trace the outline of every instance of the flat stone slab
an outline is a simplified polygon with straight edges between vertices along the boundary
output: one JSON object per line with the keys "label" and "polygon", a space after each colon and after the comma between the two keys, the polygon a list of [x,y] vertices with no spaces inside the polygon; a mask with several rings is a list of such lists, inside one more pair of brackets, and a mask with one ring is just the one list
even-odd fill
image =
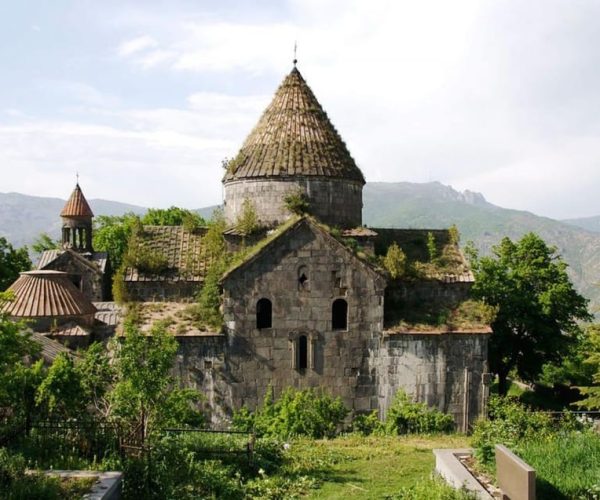
{"label": "flat stone slab", "polygon": [[57,476],[63,478],[82,478],[97,477],[98,479],[92,486],[90,492],[81,497],[86,500],[117,500],[121,498],[122,478],[124,473],[115,471],[104,472],[83,470],[46,470],[43,474]]}
{"label": "flat stone slab", "polygon": [[473,493],[481,500],[494,500],[490,494],[465,467],[460,461],[458,457],[463,456],[469,456],[473,454],[473,449],[467,448],[462,449],[434,449],[433,452],[436,458],[436,471],[442,478],[456,489],[464,488]]}

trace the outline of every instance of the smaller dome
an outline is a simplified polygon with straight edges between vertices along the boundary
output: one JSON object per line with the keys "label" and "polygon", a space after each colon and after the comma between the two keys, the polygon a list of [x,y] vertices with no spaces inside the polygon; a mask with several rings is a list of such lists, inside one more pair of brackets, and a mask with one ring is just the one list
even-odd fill
{"label": "smaller dome", "polygon": [[94,215],[78,183],[77,184],[69,199],[66,203],[60,214],[61,217],[93,217]]}
{"label": "smaller dome", "polygon": [[83,316],[95,314],[96,308],[75,286],[69,279],[67,273],[48,270],[38,270],[21,273],[19,278],[6,290],[14,293],[14,299],[0,304],[0,311],[12,317],[27,318]]}

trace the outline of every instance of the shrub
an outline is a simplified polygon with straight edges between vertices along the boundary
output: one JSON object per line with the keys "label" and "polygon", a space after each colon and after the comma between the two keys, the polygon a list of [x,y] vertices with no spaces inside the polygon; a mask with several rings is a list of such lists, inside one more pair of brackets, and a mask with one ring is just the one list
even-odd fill
{"label": "shrub", "polygon": [[259,221],[254,204],[251,200],[245,199],[242,205],[242,209],[235,223],[236,229],[243,235],[248,235],[253,233],[260,228]]}
{"label": "shrub", "polygon": [[235,428],[247,431],[253,428],[258,434],[283,438],[302,435],[314,438],[331,437],[335,435],[341,423],[348,413],[348,409],[344,405],[340,398],[334,398],[320,391],[309,389],[298,391],[292,388],[285,389],[278,401],[273,400],[270,388],[267,392],[262,406],[253,413],[244,408],[234,414],[233,423]]}
{"label": "shrub", "polygon": [[298,190],[291,193],[285,196],[284,201],[285,206],[291,213],[299,215],[308,214],[310,206],[309,199],[305,192],[299,188]]}
{"label": "shrub", "polygon": [[435,261],[438,255],[437,251],[437,247],[435,237],[432,232],[428,232],[427,235],[427,248],[429,257],[429,261],[431,262]]}
{"label": "shrub", "polygon": [[383,259],[383,265],[393,279],[395,279],[404,275],[406,270],[406,256],[400,247],[395,242],[390,245],[384,258]]}
{"label": "shrub", "polygon": [[373,410],[371,413],[365,414],[359,414],[353,419],[352,426],[352,430],[364,436],[367,436],[373,434],[380,434],[385,430],[384,426],[379,419],[377,410]]}
{"label": "shrub", "polygon": [[423,403],[412,402],[403,390],[399,390],[396,395],[386,415],[385,428],[388,433],[393,434],[420,433],[449,432],[454,431],[455,425],[452,416],[429,407]]}
{"label": "shrub", "polygon": [[518,402],[515,398],[507,397],[492,396],[489,401],[488,408],[488,420],[480,420],[475,424],[472,441],[477,459],[485,466],[490,467],[495,463],[494,444],[502,444],[512,449],[521,441],[536,438],[543,438],[548,436],[553,432],[552,420],[547,414],[530,412],[526,406]]}

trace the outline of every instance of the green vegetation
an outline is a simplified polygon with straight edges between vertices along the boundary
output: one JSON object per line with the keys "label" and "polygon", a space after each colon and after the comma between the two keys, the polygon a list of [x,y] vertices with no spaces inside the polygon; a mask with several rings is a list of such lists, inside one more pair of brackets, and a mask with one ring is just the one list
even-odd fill
{"label": "green vegetation", "polygon": [[491,397],[489,408],[489,420],[481,420],[475,426],[473,440],[479,465],[490,473],[494,475],[494,444],[504,444],[536,470],[538,499],[548,499],[595,498],[598,492],[600,472],[600,436],[575,419],[572,415],[566,414],[561,421],[556,422],[547,414],[529,411],[527,407],[510,398]]}
{"label": "green vegetation", "polygon": [[429,407],[425,404],[411,401],[404,391],[399,390],[396,395],[386,415],[385,430],[392,435],[405,434],[447,433],[453,431],[455,427],[454,419],[449,415]]}
{"label": "green vegetation", "polygon": [[283,392],[278,400],[273,399],[272,390],[267,390],[262,406],[253,413],[244,408],[234,413],[233,422],[234,428],[248,432],[254,431],[261,435],[273,436],[285,439],[294,436],[308,436],[313,438],[332,437],[341,429],[341,424],[349,411],[339,398],[335,399],[321,391],[310,389],[299,391],[289,387]]}
{"label": "green vegetation", "polygon": [[585,397],[583,400],[576,403],[579,406],[588,409],[600,410],[600,325],[593,325],[588,328],[588,335],[586,345],[584,364],[591,368],[593,373],[592,377],[592,381],[595,385],[589,385],[585,387],[580,387],[580,391]]}
{"label": "green vegetation", "polygon": [[27,247],[16,249],[3,237],[0,237],[0,292],[6,290],[19,276],[19,272],[29,271],[32,266],[31,260],[29,259]]}
{"label": "green vegetation", "polygon": [[383,259],[383,265],[390,275],[392,279],[395,279],[403,276],[406,270],[406,256],[400,247],[395,242],[390,245],[384,258]]}
{"label": "green vegetation", "polygon": [[46,233],[41,233],[34,242],[31,246],[32,250],[38,254],[41,254],[45,251],[60,248],[61,240],[53,240],[51,236]]}
{"label": "green vegetation", "polygon": [[173,206],[167,209],[158,209],[150,208],[141,219],[141,223],[144,225],[171,226],[184,226],[185,229],[189,231],[193,231],[206,226],[206,221],[198,214],[189,210]]}
{"label": "green vegetation", "polygon": [[20,454],[12,455],[4,448],[0,448],[0,491],[4,500],[25,500],[29,499],[44,500],[79,500],[84,494],[88,492],[96,480],[94,477],[63,480],[57,477],[47,476],[40,473],[26,473],[26,462]]}
{"label": "green vegetation", "polygon": [[438,255],[437,254],[437,247],[435,239],[435,237],[432,232],[428,232],[427,235],[427,247],[429,259],[430,262],[435,262],[436,259]]}
{"label": "green vegetation", "polygon": [[122,216],[99,216],[94,219],[93,246],[96,251],[104,251],[109,253],[111,261],[112,268],[116,270],[120,269],[122,262],[127,250],[129,238],[134,230],[141,230],[141,222],[139,217],[132,213],[128,213]]}
{"label": "green vegetation", "polygon": [[306,193],[302,189],[298,189],[297,191],[290,193],[284,197],[284,204],[287,209],[293,214],[298,215],[304,215],[309,213],[310,208],[310,204],[309,199]]}
{"label": "green vegetation", "polygon": [[249,235],[257,231],[260,227],[259,221],[254,204],[251,200],[246,198],[242,205],[242,209],[235,223],[235,227],[238,232],[244,236]]}
{"label": "green vegetation", "polygon": [[539,376],[545,363],[559,358],[577,338],[578,327],[577,320],[590,319],[587,309],[587,300],[576,292],[568,277],[565,264],[556,253],[556,249],[547,246],[543,240],[531,232],[516,243],[505,237],[499,245],[493,248],[493,257],[479,257],[472,247],[469,252],[476,280],[473,290],[474,295],[498,310],[492,326],[494,332],[490,339],[489,351],[490,369],[499,376],[499,392],[506,395],[508,374],[514,369],[522,380],[532,382]]}

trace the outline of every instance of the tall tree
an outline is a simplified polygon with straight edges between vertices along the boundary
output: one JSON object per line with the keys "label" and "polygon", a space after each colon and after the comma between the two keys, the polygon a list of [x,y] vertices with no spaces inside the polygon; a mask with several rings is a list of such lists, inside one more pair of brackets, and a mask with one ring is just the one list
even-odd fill
{"label": "tall tree", "polygon": [[108,252],[111,262],[113,270],[119,269],[127,248],[129,238],[136,227],[141,227],[141,222],[138,216],[132,213],[128,213],[122,216],[98,216],[94,222],[95,226],[93,236],[93,245],[95,250],[104,251]]}
{"label": "tall tree", "polygon": [[176,425],[201,422],[201,415],[191,408],[191,404],[199,400],[201,394],[190,389],[182,389],[177,386],[179,381],[170,374],[178,347],[177,340],[166,331],[164,324],[158,323],[154,325],[148,334],[144,334],[131,321],[126,321],[124,328],[125,333],[123,341],[118,345],[115,360],[116,382],[109,396],[111,407],[111,417],[116,419],[127,428],[139,432],[143,441],[152,430],[165,425]]}
{"label": "tall tree", "polygon": [[0,237],[0,291],[6,290],[18,277],[20,272],[28,271],[32,268],[32,263],[29,257],[28,252],[26,247],[15,249],[4,237]]}
{"label": "tall tree", "polygon": [[492,325],[493,333],[490,338],[489,351],[490,370],[499,377],[499,393],[505,395],[507,391],[507,378],[510,371],[514,369],[522,380],[533,382],[546,362],[559,359],[574,339],[578,328],[577,321],[591,319],[587,309],[587,300],[576,292],[566,273],[567,266],[553,247],[549,247],[539,236],[529,233],[516,243],[506,237],[492,249],[492,257],[479,257],[472,247],[468,250],[476,280],[473,289],[474,295],[497,309],[497,315]]}
{"label": "tall tree", "polygon": [[61,248],[60,247],[61,242],[53,240],[51,236],[46,233],[41,233],[34,242],[31,247],[33,251],[39,254],[43,253],[44,251]]}
{"label": "tall tree", "polygon": [[591,410],[596,410],[600,409],[600,324],[590,325],[588,332],[588,354],[584,362],[594,369],[593,380],[593,385],[585,387],[579,387],[580,391],[585,397],[584,399],[575,403],[579,406]]}

